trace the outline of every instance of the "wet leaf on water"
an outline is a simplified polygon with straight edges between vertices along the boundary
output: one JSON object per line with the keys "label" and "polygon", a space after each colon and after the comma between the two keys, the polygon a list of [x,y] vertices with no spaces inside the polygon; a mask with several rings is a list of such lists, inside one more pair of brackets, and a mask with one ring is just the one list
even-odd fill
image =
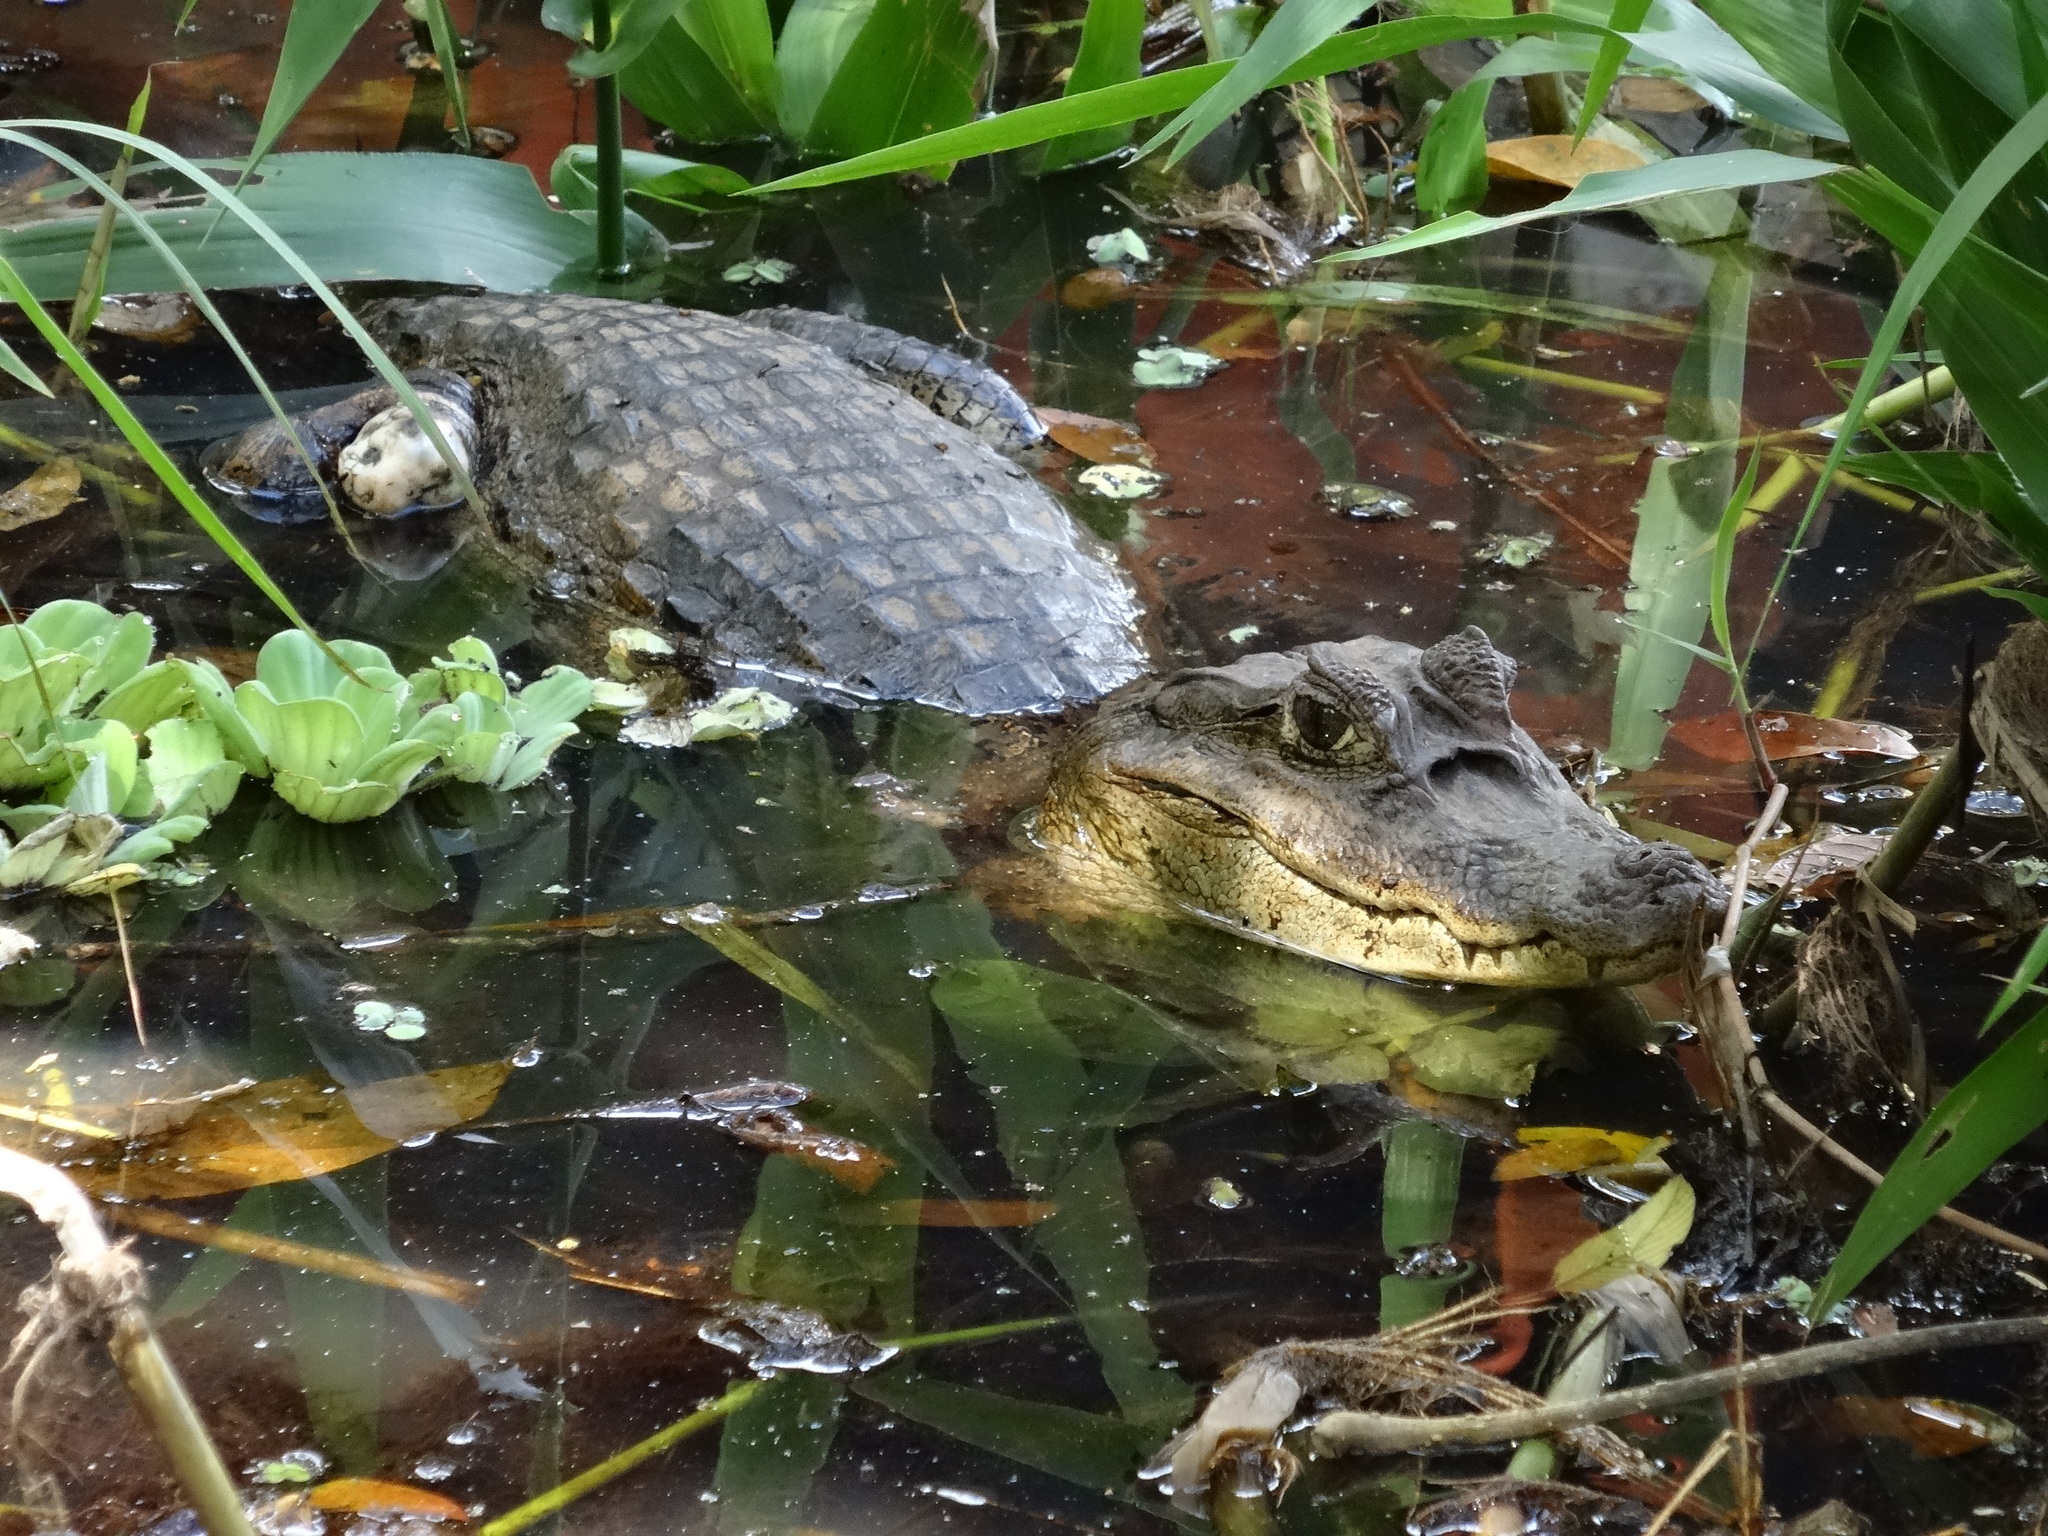
{"label": "wet leaf on water", "polygon": [[1669,1137],[1647,1137],[1627,1132],[1585,1127],[1523,1127],[1516,1132],[1523,1147],[1502,1157],[1496,1165],[1494,1178],[1503,1181],[1641,1166],[1651,1163],[1663,1167],[1657,1154],[1672,1143]]}
{"label": "wet leaf on water", "polygon": [[719,1307],[719,1314],[698,1328],[699,1339],[742,1356],[755,1374],[770,1375],[782,1370],[832,1375],[867,1372],[900,1354],[898,1345],[876,1341],[859,1332],[834,1329],[822,1315],[805,1308],[764,1300],[735,1299]]}
{"label": "wet leaf on water", "polygon": [[1796,894],[1805,894],[1821,883],[1857,869],[1881,851],[1887,840],[1886,836],[1836,827],[1823,829],[1810,841],[1789,847],[1764,868],[1752,872],[1752,884],[1760,888],[1775,888],[1797,880]]}
{"label": "wet leaf on water", "polygon": [[181,290],[150,294],[126,294],[104,299],[94,320],[93,329],[121,337],[166,346],[180,345],[194,336],[204,322],[204,315],[188,294]]}
{"label": "wet leaf on water", "polygon": [[888,1156],[856,1140],[809,1126],[785,1109],[765,1109],[720,1116],[715,1123],[725,1132],[745,1144],[794,1158],[824,1173],[857,1193],[867,1193],[895,1163]]}
{"label": "wet leaf on water", "polygon": [[1153,258],[1144,240],[1131,228],[1125,227],[1109,234],[1091,237],[1086,242],[1087,255],[1100,266],[1131,268],[1144,265]]}
{"label": "wet leaf on water", "polygon": [[1096,267],[1070,277],[1060,287],[1058,297],[1062,306],[1079,311],[1092,311],[1130,300],[1137,291],[1137,285],[1128,273],[1113,267]]}
{"label": "wet leaf on water", "polygon": [[[1834,753],[1910,759],[1918,754],[1911,737],[1902,730],[1875,722],[1827,719],[1799,713],[1761,711],[1756,714],[1757,731],[1768,757],[1775,761]],[[1668,736],[1692,751],[1719,763],[1749,762],[1752,752],[1738,712],[1730,711],[1716,715],[1672,722]]]}
{"label": "wet leaf on water", "polygon": [[1132,464],[1149,468],[1156,462],[1155,452],[1134,426],[1089,414],[1035,405],[1034,410],[1055,442],[1077,456],[1097,464]]}
{"label": "wet leaf on water", "polygon": [[1694,1190],[1684,1179],[1674,1177],[1619,1224],[1582,1243],[1559,1260],[1553,1275],[1553,1286],[1561,1295],[1588,1292],[1630,1274],[1653,1272],[1661,1268],[1690,1231],[1696,1205]]}
{"label": "wet leaf on water", "polygon": [[724,280],[730,283],[752,285],[779,285],[787,282],[794,274],[796,269],[792,263],[778,258],[762,258],[735,263],[727,267],[722,274]]}
{"label": "wet leaf on water", "polygon": [[653,1254],[631,1255],[615,1251],[584,1253],[581,1241],[570,1236],[549,1244],[523,1234],[516,1234],[539,1251],[565,1264],[572,1278],[585,1283],[683,1302],[712,1304],[731,1299],[729,1276],[731,1255],[728,1249],[711,1254],[695,1253],[677,1260]]}
{"label": "wet leaf on water", "polygon": [[1643,155],[1623,145],[1590,136],[1576,141],[1567,133],[1494,141],[1486,146],[1486,169],[1490,175],[1507,179],[1537,182],[1565,188],[1574,188],[1589,175],[1603,172],[1632,170],[1647,163]]}
{"label": "wet leaf on water", "polygon": [[1168,477],[1158,471],[1130,464],[1096,463],[1076,476],[1077,486],[1086,493],[1122,500],[1138,499],[1159,495],[1168,483]]}
{"label": "wet leaf on water", "polygon": [[328,1480],[309,1491],[306,1502],[315,1509],[362,1514],[393,1514],[461,1524],[469,1519],[465,1507],[444,1495],[406,1484],[361,1477],[345,1477]]}
{"label": "wet leaf on water", "polygon": [[1181,389],[1196,387],[1225,365],[1224,361],[1208,353],[1174,346],[1139,349],[1137,360],[1132,367],[1132,378],[1142,388]]}
{"label": "wet leaf on water", "polygon": [[77,463],[68,457],[58,457],[41,465],[18,483],[0,494],[0,532],[6,532],[58,516],[79,499],[83,475]]}
{"label": "wet leaf on water", "polygon": [[738,736],[754,736],[786,724],[795,717],[795,707],[779,697],[758,688],[745,687],[725,690],[704,706],[690,711],[688,717],[692,740],[709,741]]}
{"label": "wet leaf on water", "polygon": [[1400,493],[1364,482],[1333,482],[1322,486],[1318,499],[1348,518],[1359,521],[1390,521],[1413,517],[1417,510],[1412,500]]}
{"label": "wet leaf on water", "polygon": [[1476,554],[1480,560],[1516,569],[1527,568],[1545,555],[1556,543],[1554,535],[1539,532],[1525,535],[1497,534],[1487,541]]}
{"label": "wet leaf on water", "polygon": [[1906,1442],[1917,1456],[1925,1458],[1950,1457],[2014,1442],[2017,1430],[2009,1420],[1989,1410],[1959,1401],[1912,1396],[1891,1398],[1847,1394],[1832,1401],[1832,1413],[1847,1431],[1861,1436],[1890,1438]]}
{"label": "wet leaf on water", "polygon": [[189,1099],[176,1105],[111,1105],[77,1110],[80,1117],[125,1130],[138,1111],[153,1110],[160,1126],[124,1144],[64,1159],[63,1165],[92,1195],[130,1199],[186,1199],[312,1177],[348,1167],[391,1150],[397,1144],[471,1120],[489,1107],[512,1068],[508,1062],[492,1061],[343,1088],[323,1073],[244,1086],[218,1097]]}

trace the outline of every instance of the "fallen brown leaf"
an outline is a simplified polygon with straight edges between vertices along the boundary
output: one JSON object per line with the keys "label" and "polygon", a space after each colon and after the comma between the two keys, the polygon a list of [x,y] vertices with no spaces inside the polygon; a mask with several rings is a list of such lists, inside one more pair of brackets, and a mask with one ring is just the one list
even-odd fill
{"label": "fallen brown leaf", "polygon": [[1136,286],[1128,274],[1115,267],[1097,267],[1077,274],[1063,283],[1059,291],[1059,302],[1065,307],[1083,311],[1099,309],[1132,299]]}
{"label": "fallen brown leaf", "polygon": [[1154,451],[1133,425],[1082,413],[1040,406],[1033,408],[1055,442],[1082,458],[1094,463],[1120,463],[1152,468],[1157,460]]}
{"label": "fallen brown leaf", "polygon": [[[1911,737],[1899,729],[1874,722],[1836,720],[1789,712],[1763,711],[1756,714],[1757,732],[1767,755],[1774,761],[1836,753],[1907,759],[1918,755]],[[1751,750],[1738,713],[1732,711],[1672,723],[1670,737],[1703,757],[1726,763],[1745,762],[1751,757]]]}
{"label": "fallen brown leaf", "polygon": [[858,1193],[866,1193],[894,1164],[892,1159],[861,1142],[811,1127],[784,1109],[767,1109],[756,1112],[725,1115],[712,1122],[741,1142],[795,1158],[828,1175]]}
{"label": "fallen brown leaf", "polygon": [[316,1509],[357,1513],[399,1514],[459,1524],[468,1521],[467,1509],[447,1496],[414,1486],[370,1478],[347,1477],[328,1480],[308,1491],[307,1503]]}
{"label": "fallen brown leaf", "polygon": [[102,1216],[119,1224],[171,1239],[213,1247],[304,1270],[333,1274],[363,1283],[464,1304],[476,1300],[476,1286],[457,1279],[405,1266],[396,1266],[261,1233],[239,1230],[142,1205],[111,1203],[100,1206]]}
{"label": "fallen brown leaf", "polygon": [[[34,1150],[64,1167],[92,1195],[123,1200],[192,1198],[312,1177],[359,1163],[418,1137],[438,1132],[478,1116],[491,1105],[512,1067],[498,1060],[344,1088],[323,1073],[256,1084],[213,1098],[197,1098],[155,1110],[176,1109],[155,1132],[130,1136],[118,1147],[103,1142],[81,1151],[42,1130]],[[125,1131],[131,1106],[73,1107],[76,1117]]]}
{"label": "fallen brown leaf", "polygon": [[1647,162],[1644,156],[1630,148],[1603,140],[1588,138],[1574,144],[1571,135],[1557,134],[1496,141],[1487,145],[1486,160],[1488,174],[1506,179],[1537,182],[1572,189],[1589,174],[1638,168]]}

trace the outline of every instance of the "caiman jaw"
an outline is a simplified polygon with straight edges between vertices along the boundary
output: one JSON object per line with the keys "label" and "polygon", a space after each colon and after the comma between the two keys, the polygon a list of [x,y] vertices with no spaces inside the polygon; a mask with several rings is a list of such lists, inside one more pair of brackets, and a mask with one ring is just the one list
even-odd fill
{"label": "caiman jaw", "polygon": [[1680,848],[1632,839],[1582,801],[1508,714],[1510,663],[1475,629],[1423,651],[1371,637],[1183,672],[1109,702],[1057,762],[1039,815],[1039,837],[1074,880],[1121,905],[1183,913],[1357,969],[1433,981],[1537,988],[1632,982],[1661,975],[1678,963],[1696,908],[1718,909],[1724,898],[1712,876]]}

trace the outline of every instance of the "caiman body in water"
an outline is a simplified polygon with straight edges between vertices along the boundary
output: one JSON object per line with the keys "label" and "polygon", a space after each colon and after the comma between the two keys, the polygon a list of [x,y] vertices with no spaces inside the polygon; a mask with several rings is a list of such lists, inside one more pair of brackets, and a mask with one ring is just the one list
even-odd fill
{"label": "caiman body in water", "polygon": [[1092,894],[1098,906],[1180,913],[1365,970],[1424,979],[1510,986],[1564,986],[1649,979],[1675,968],[1696,910],[1721,911],[1721,888],[1691,855],[1669,843],[1642,844],[1588,806],[1509,714],[1514,664],[1474,627],[1424,650],[1376,637],[1246,657],[1229,666],[1181,671],[1111,699],[1059,757],[1034,832],[1066,882]]}
{"label": "caiman body in water", "polygon": [[[1097,697],[1145,670],[1131,588],[1109,553],[1029,473],[990,446],[1035,428],[1025,407],[975,397],[1009,392],[997,377],[935,347],[835,318],[773,311],[755,324],[702,312],[560,295],[455,295],[370,303],[360,317],[420,387],[443,430],[469,456],[499,544],[549,592],[646,625],[689,632],[709,657],[751,663],[884,698],[916,699],[977,714],[1053,708]],[[374,389],[300,421],[300,435],[363,510],[396,511],[432,496],[361,489],[389,469],[427,462],[420,489],[445,488],[438,462],[388,390]],[[272,495],[290,493],[296,461],[281,430],[268,425],[242,435],[213,470],[217,482]]]}
{"label": "caiman body in water", "polygon": [[[1096,698],[1144,671],[1129,585],[1047,491],[990,446],[1036,426],[1002,381],[926,344],[832,318],[777,312],[761,324],[600,299],[487,295],[378,302],[363,316],[415,379],[435,416],[472,462],[498,540],[554,594],[690,630],[712,654],[980,714],[1049,708]],[[1475,628],[1424,651],[1374,637],[1181,672],[1110,701],[1063,752],[1038,819],[1039,838],[1076,884],[1123,905],[1194,916],[1369,971],[1451,981],[1542,987],[1644,979],[1674,966],[1694,912],[1721,902],[1713,878],[1680,848],[1638,843],[1586,805],[1508,715],[1513,665]],[[446,472],[389,391],[371,391],[299,421],[298,434],[358,505],[406,502]],[[303,469],[281,429],[264,427],[229,445],[223,479],[272,489]]]}

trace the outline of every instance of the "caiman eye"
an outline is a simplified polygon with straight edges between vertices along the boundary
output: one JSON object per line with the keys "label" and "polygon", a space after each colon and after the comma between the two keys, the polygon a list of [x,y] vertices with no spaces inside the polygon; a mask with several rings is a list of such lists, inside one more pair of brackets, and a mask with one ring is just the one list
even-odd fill
{"label": "caiman eye", "polygon": [[1303,693],[1294,695],[1289,706],[1294,731],[1300,742],[1315,753],[1334,753],[1356,740],[1355,725],[1342,710],[1310,694]]}

